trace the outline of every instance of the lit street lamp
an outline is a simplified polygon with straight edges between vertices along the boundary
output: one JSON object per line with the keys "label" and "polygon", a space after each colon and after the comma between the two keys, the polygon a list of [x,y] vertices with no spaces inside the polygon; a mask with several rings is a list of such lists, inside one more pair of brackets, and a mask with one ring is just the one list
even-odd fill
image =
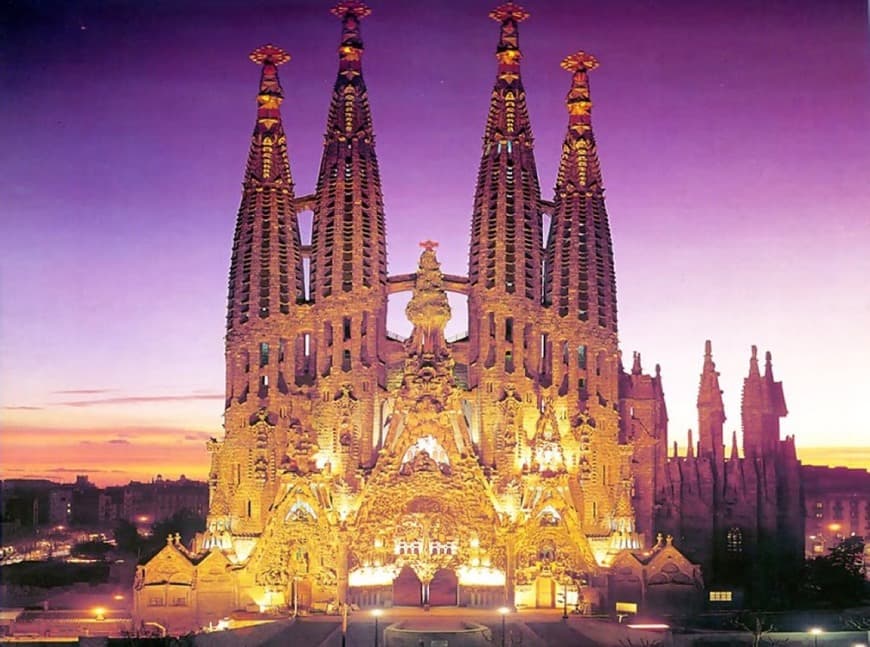
{"label": "lit street lamp", "polygon": [[378,647],[379,641],[379,623],[378,625],[379,618],[383,613],[383,609],[375,609],[371,612],[375,619],[374,647]]}
{"label": "lit street lamp", "polygon": [[506,607],[500,607],[498,610],[501,616],[501,646],[505,647],[506,643],[506,616],[510,610]]}
{"label": "lit street lamp", "polygon": [[818,635],[825,633],[823,629],[819,627],[813,627],[809,629],[809,633],[813,636],[814,643],[814,647],[818,647]]}

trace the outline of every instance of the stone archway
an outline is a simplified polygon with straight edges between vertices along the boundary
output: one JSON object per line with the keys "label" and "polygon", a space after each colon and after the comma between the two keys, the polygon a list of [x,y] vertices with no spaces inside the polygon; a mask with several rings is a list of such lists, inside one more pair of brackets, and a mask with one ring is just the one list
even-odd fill
{"label": "stone archway", "polygon": [[422,606],[422,582],[412,568],[408,566],[404,566],[393,582],[393,606]]}
{"label": "stone archway", "polygon": [[428,601],[431,606],[457,606],[457,595],[458,579],[453,570],[447,569],[441,569],[436,571],[428,587],[429,597]]}
{"label": "stone archway", "polygon": [[535,581],[536,608],[553,608],[555,605],[555,582],[551,576],[546,576],[540,575]]}

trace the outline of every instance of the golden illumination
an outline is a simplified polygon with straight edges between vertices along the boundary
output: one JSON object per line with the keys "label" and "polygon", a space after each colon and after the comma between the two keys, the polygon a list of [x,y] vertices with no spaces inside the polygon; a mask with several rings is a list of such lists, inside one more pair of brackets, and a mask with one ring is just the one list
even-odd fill
{"label": "golden illumination", "polygon": [[354,587],[377,586],[388,586],[392,584],[398,573],[398,569],[394,565],[380,566],[367,565],[351,571],[348,576],[348,585]]}
{"label": "golden illumination", "polygon": [[483,566],[461,566],[456,570],[459,584],[463,586],[503,586],[505,583],[505,572],[495,568]]}

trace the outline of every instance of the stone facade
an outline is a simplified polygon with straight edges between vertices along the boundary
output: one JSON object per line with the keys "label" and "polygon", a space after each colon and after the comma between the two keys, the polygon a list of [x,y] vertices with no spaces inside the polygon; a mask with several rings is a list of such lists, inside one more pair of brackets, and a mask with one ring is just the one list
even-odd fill
{"label": "stone facade", "polygon": [[[205,623],[238,608],[297,609],[339,603],[555,606],[567,602],[607,607],[611,564],[648,573],[653,592],[671,587],[698,597],[702,572],[668,540],[652,544],[660,528],[692,558],[714,569],[717,541],[729,524],[748,524],[755,505],[770,505],[774,515],[792,482],[776,470],[794,457],[755,457],[739,471],[741,481],[727,480],[721,429],[723,417],[709,349],[699,402],[703,458],[667,459],[667,418],[660,370],[644,375],[638,354],[624,371],[618,344],[614,262],[591,114],[588,74],[598,62],[580,51],[561,64],[572,75],[567,98],[568,122],[553,202],[541,200],[521,72],[518,27],[527,12],[510,2],[490,13],[500,26],[497,66],[474,201],[468,278],[442,274],[433,241],[426,241],[415,274],[387,276],[383,208],[371,117],[362,72],[360,21],[370,10],[354,0],[346,0],[332,10],[343,22],[338,67],[315,195],[295,197],[279,109],[283,96],[276,68],[290,57],[275,46],[260,47],[251,58],[262,67],[257,115],[232,253],[226,346],[227,386],[224,439],[211,441],[210,507],[207,530],[190,552],[172,543],[139,571],[136,592],[138,617],[161,616],[159,591],[185,582],[192,592],[198,622]],[[761,452],[781,452],[775,428],[782,393],[764,383],[769,400],[746,406],[746,420],[765,422]],[[414,330],[404,341],[386,334],[386,297],[401,290],[413,293],[405,313]],[[446,292],[467,294],[469,333],[448,344],[443,329],[452,315]],[[198,569],[224,559],[226,577],[207,590]],[[734,516],[711,522],[713,509],[752,488],[753,501],[729,504]],[[313,210],[311,244],[301,241],[296,213]]]}

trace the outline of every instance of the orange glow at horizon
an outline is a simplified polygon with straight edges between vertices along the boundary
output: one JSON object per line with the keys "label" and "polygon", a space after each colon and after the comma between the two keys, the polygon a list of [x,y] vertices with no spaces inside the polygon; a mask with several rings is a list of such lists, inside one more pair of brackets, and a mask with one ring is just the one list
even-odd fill
{"label": "orange glow at horizon", "polygon": [[[210,436],[221,438],[223,434],[218,427],[214,434],[185,426],[147,427],[120,426],[111,428],[43,426],[22,424],[12,425],[6,424],[0,437],[0,466],[4,478],[42,478],[62,482],[72,481],[79,474],[87,474],[92,482],[100,486],[124,484],[132,480],[149,482],[159,474],[168,479],[176,479],[183,474],[189,479],[206,480],[210,462],[205,445]],[[870,468],[870,446],[834,446],[830,447],[798,447],[798,458],[806,465],[823,465],[865,469]]]}

